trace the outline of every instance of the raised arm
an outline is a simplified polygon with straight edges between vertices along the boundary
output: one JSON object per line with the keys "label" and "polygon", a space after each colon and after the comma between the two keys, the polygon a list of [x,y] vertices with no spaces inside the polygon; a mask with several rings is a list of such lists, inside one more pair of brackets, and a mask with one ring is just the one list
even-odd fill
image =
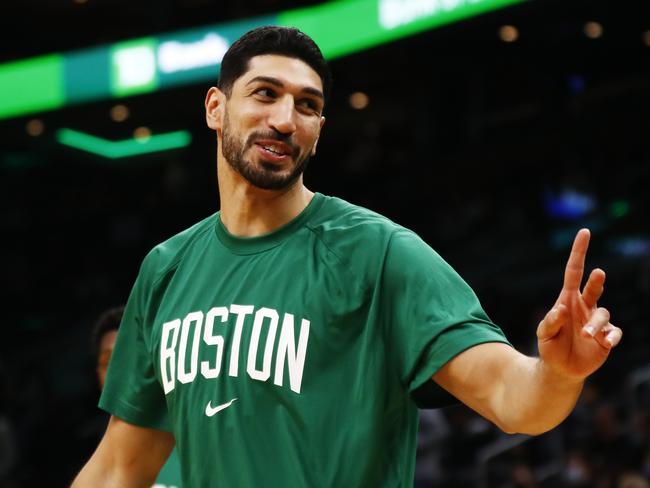
{"label": "raised arm", "polygon": [[174,446],[175,441],[173,436],[166,432],[137,426],[112,416],[105,434],[97,449],[72,483],[72,488],[105,488],[118,487],[122,488],[151,487]]}
{"label": "raised arm", "polygon": [[469,349],[452,359],[435,374],[433,379],[463,402],[507,432],[512,433],[540,434],[553,428],[565,419],[574,407],[586,377],[598,369],[605,361],[610,351],[621,339],[623,331],[609,323],[610,315],[607,309],[596,307],[603,290],[605,274],[601,269],[594,269],[581,292],[580,285],[583,277],[584,263],[590,235],[588,229],[582,229],[576,236],[566,268],[563,287],[555,304],[537,327],[539,358],[527,357],[506,345],[493,343],[479,345]]}

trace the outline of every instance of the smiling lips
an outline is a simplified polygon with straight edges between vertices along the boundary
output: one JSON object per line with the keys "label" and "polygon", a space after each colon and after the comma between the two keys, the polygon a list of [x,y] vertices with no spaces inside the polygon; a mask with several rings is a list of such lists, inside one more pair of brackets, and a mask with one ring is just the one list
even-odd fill
{"label": "smiling lips", "polygon": [[284,162],[293,154],[293,148],[289,145],[276,140],[260,140],[255,142],[255,144],[258,148],[259,152],[268,160],[276,162]]}

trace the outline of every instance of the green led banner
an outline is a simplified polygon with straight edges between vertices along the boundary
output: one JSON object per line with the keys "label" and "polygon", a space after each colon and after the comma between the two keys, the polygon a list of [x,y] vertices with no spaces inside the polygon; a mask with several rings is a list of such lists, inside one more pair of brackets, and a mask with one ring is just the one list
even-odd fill
{"label": "green led banner", "polygon": [[7,118],[33,112],[55,109],[61,107],[65,104],[63,81],[63,55],[54,54],[0,65],[0,118]]}
{"label": "green led banner", "polygon": [[106,98],[110,95],[111,67],[110,50],[101,47],[69,53],[63,59],[64,68],[63,73],[66,101],[70,103],[75,103]]}
{"label": "green led banner", "polygon": [[116,159],[186,147],[191,141],[191,134],[187,131],[178,131],[139,138],[128,139],[117,141],[111,141],[92,135],[70,129],[65,128],[57,131],[56,137],[58,142],[64,145],[110,159]]}
{"label": "green led banner", "polygon": [[0,65],[0,120],[59,108],[71,104],[147,93],[174,86],[205,81],[216,81],[222,57],[231,44],[246,31],[261,25],[281,25],[297,27],[312,36],[321,48],[326,58],[332,59],[520,2],[526,0],[338,0],[307,8],[290,10],[277,14],[126,41],[62,54],[53,54]]}
{"label": "green led banner", "polygon": [[158,36],[129,40],[107,46],[101,46],[67,53],[38,57],[0,65],[0,120],[53,109],[76,103],[122,97],[150,92],[174,86],[203,81],[216,81],[222,57],[233,42],[248,30],[261,25],[277,24],[277,16],[265,16],[224,24],[212,25]]}
{"label": "green led banner", "polygon": [[158,88],[158,69],[156,61],[156,52],[157,44],[155,38],[143,38],[124,42],[112,45],[110,49],[110,58],[111,62],[110,73],[110,84],[112,95],[118,97],[154,91]]}
{"label": "green led banner", "polygon": [[326,58],[330,59],[352,53],[470,17],[516,3],[520,3],[525,0],[339,0],[312,7],[288,11],[278,15],[279,24],[298,27],[312,37],[320,47]]}

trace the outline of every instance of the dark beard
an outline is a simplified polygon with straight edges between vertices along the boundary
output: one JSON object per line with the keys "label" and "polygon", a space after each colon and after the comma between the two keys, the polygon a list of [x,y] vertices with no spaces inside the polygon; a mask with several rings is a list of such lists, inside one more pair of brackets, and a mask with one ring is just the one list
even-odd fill
{"label": "dark beard", "polygon": [[[280,190],[285,189],[293,185],[306,168],[310,158],[308,153],[300,160],[300,150],[290,141],[291,137],[275,131],[269,132],[256,131],[249,136],[243,145],[236,135],[230,133],[230,126],[228,113],[226,109],[222,133],[222,153],[229,165],[250,183],[259,188],[267,190]],[[253,146],[255,141],[262,139],[273,139],[287,144],[293,148],[292,159],[296,165],[289,174],[283,174],[279,168],[271,163],[262,162],[257,164],[244,158],[244,152]]]}

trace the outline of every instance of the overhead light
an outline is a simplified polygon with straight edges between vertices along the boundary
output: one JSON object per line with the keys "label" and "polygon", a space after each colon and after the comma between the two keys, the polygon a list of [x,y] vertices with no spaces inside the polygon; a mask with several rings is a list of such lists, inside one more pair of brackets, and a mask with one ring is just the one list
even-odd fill
{"label": "overhead light", "polygon": [[149,140],[151,138],[152,134],[151,130],[147,127],[139,127],[134,130],[133,135],[134,139],[139,142],[145,142]]}
{"label": "overhead light", "polygon": [[355,92],[350,95],[349,99],[349,103],[351,107],[357,110],[361,110],[366,108],[369,103],[369,99],[368,95],[362,92]]}
{"label": "overhead light", "polygon": [[603,26],[599,23],[594,21],[590,21],[585,24],[583,31],[586,36],[591,39],[596,39],[601,37],[603,33]]}
{"label": "overhead light", "polygon": [[519,36],[518,30],[515,26],[509,25],[503,25],[499,30],[499,36],[502,41],[507,42],[513,42],[517,40]]}
{"label": "overhead light", "polygon": [[39,119],[33,119],[26,123],[26,132],[31,136],[36,137],[42,134],[44,130],[44,126],[43,122]]}
{"label": "overhead light", "polygon": [[110,116],[113,121],[118,122],[122,122],[126,120],[129,116],[129,108],[122,104],[119,104],[112,107],[110,111]]}

